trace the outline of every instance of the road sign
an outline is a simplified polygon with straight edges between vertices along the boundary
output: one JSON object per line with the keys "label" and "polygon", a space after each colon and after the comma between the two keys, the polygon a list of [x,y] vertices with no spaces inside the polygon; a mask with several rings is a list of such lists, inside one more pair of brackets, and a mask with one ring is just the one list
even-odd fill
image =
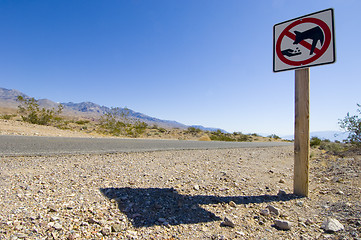
{"label": "road sign", "polygon": [[334,21],[333,14],[333,9],[327,9],[274,25],[273,30],[274,43],[273,44],[273,71],[276,72],[309,67],[319,65],[334,63],[335,59]]}

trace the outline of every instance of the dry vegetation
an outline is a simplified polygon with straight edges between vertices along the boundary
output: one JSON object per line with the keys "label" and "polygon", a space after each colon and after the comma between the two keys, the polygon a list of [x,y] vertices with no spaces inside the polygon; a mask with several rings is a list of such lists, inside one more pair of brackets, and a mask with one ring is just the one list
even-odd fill
{"label": "dry vegetation", "polygon": [[78,117],[61,115],[57,120],[43,125],[29,123],[25,121],[16,109],[10,108],[0,108],[0,134],[13,135],[48,136],[90,137],[122,137],[141,138],[164,139],[194,140],[209,141],[246,141],[250,142],[255,141],[282,141],[277,136],[273,135],[269,137],[263,137],[255,134],[246,135],[239,132],[231,133],[224,133],[220,131],[203,131],[197,128],[191,127],[187,129],[169,128],[165,128],[155,125],[149,125],[141,122],[137,122],[125,119],[125,121],[118,121],[125,125],[118,125],[119,129],[110,128],[104,123],[104,119]]}

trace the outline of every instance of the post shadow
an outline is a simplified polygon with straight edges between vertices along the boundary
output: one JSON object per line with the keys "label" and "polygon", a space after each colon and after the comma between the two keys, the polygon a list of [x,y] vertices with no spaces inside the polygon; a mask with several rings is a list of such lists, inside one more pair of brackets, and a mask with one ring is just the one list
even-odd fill
{"label": "post shadow", "polygon": [[119,210],[125,214],[132,223],[134,227],[148,227],[156,225],[168,224],[170,225],[189,224],[207,222],[217,221],[222,219],[213,213],[204,209],[200,205],[235,202],[237,204],[261,203],[268,202],[287,201],[300,197],[292,194],[280,195],[238,196],[229,196],[225,197],[202,195],[190,196],[192,195],[181,195],[173,188],[99,188],[102,194],[109,199],[113,199],[117,202]]}

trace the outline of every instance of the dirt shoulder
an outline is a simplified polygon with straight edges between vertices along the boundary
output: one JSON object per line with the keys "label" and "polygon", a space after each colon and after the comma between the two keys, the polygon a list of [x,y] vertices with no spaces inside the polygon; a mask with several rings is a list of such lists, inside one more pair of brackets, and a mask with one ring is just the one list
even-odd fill
{"label": "dirt shoulder", "polygon": [[[0,118],[0,135],[11,135],[34,136],[64,137],[80,137],[89,138],[118,137],[116,136],[102,133],[98,131],[97,122],[86,120],[90,123],[82,124],[78,124],[73,120],[68,123],[64,129],[53,126],[47,126],[28,123],[20,120],[18,116],[13,119],[8,120]],[[143,134],[136,138],[159,139],[167,139],[190,140],[210,140],[209,133],[201,131],[197,132],[190,132],[186,130],[176,129],[167,129],[156,127],[148,127]],[[282,141],[282,139],[277,139],[253,135],[247,135],[247,141],[261,142],[278,141]],[[120,138],[128,138],[132,136],[121,135]]]}
{"label": "dirt shoulder", "polygon": [[0,135],[12,135],[35,136],[44,136],[59,137],[57,136],[66,137],[104,137],[103,135],[94,133],[88,133],[79,131],[65,130],[60,129],[52,126],[47,126],[32,124],[25,122],[21,121],[11,120],[0,119]]}
{"label": "dirt shoulder", "polygon": [[[310,191],[310,198],[299,198],[291,194],[293,187],[293,147],[278,147],[276,148],[172,151],[89,155],[78,155],[35,157],[8,157],[0,159],[0,198],[0,239],[357,239],[361,237],[361,207],[360,203],[361,183],[361,171],[360,156],[335,157],[318,150],[313,152],[311,160]],[[334,217],[344,226],[344,230],[333,233],[325,232],[321,227],[324,219],[330,216]],[[274,225],[276,219],[289,222],[291,230],[281,230]]]}

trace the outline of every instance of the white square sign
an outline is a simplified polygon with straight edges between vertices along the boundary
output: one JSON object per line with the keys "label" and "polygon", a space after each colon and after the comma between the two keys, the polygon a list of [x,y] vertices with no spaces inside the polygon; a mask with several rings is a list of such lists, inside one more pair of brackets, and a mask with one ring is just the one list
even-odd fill
{"label": "white square sign", "polygon": [[334,63],[335,59],[334,21],[333,13],[333,9],[328,9],[321,11],[290,20],[274,25],[273,30],[273,71],[276,72],[309,67],[319,65]]}

